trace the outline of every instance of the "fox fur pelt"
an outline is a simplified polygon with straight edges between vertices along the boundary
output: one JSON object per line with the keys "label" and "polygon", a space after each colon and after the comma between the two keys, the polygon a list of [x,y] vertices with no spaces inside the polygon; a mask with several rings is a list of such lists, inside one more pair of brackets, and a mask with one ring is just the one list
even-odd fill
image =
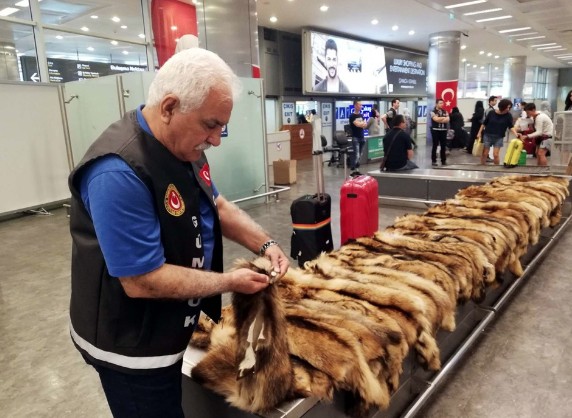
{"label": "fox fur pelt", "polygon": [[[347,391],[353,401],[346,413],[357,417],[366,416],[372,407],[386,408],[394,391],[398,388],[404,359],[413,352],[424,367],[435,370],[441,367],[440,353],[435,337],[438,330],[454,331],[456,305],[470,300],[480,302],[489,286],[497,286],[505,269],[518,277],[524,273],[519,259],[530,245],[538,242],[542,227],[555,226],[560,220],[562,203],[568,196],[568,180],[558,177],[512,176],[497,178],[482,186],[472,186],[459,191],[455,197],[427,210],[425,214],[399,216],[393,225],[371,237],[360,238],[306,263],[303,269],[292,268],[280,280],[255,295],[234,295],[231,305],[224,308],[221,322],[216,324],[202,316],[192,339],[194,345],[208,350],[206,356],[192,371],[192,378],[226,398],[229,403],[244,410],[256,413],[269,411],[282,401],[311,396],[330,401],[335,391]],[[252,261],[238,260],[236,266],[267,274],[271,271],[270,262],[262,257]]]}

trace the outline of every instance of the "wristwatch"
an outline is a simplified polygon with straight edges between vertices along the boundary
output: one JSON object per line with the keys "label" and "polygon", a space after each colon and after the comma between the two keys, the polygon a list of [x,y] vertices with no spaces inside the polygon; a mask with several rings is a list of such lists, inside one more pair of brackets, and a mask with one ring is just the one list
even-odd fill
{"label": "wristwatch", "polygon": [[261,247],[259,251],[260,256],[264,256],[265,253],[268,248],[274,245],[278,245],[278,243],[274,240],[268,240],[268,241],[264,243]]}

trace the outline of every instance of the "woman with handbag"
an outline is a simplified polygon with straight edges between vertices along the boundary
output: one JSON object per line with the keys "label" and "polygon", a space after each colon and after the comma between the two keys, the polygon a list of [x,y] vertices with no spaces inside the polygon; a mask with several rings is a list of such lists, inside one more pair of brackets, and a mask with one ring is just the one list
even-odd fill
{"label": "woman with handbag", "polygon": [[514,127],[512,115],[510,113],[512,106],[511,100],[507,99],[503,99],[498,103],[498,108],[488,113],[477,135],[477,139],[481,139],[481,135],[484,131],[483,143],[484,145],[480,160],[480,164],[485,165],[491,147],[493,147],[493,161],[496,166],[500,163],[500,150],[503,145],[505,135],[507,130],[511,130],[516,136],[517,133]]}

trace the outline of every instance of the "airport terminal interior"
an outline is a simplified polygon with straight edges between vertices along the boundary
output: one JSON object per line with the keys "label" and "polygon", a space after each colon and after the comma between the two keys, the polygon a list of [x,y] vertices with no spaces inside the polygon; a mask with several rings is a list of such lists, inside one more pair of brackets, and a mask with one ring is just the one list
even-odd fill
{"label": "airport terminal interior", "polygon": [[[88,2],[33,0],[22,2],[0,0],[0,125],[4,130],[0,143],[0,417],[112,417],[96,371],[86,363],[70,339],[71,248],[68,174],[105,127],[145,101],[156,70],[176,51],[201,46],[220,54],[238,75],[243,87],[234,105],[232,118],[222,133],[222,145],[206,151],[216,188],[262,226],[290,257],[291,269],[300,268],[291,254],[293,227],[291,208],[297,198],[318,193],[317,172],[323,175],[323,191],[331,197],[331,236],[335,253],[342,245],[342,205],[348,203],[340,189],[351,177],[372,176],[376,183],[377,230],[384,231],[405,214],[422,214],[463,189],[504,175],[558,176],[572,181],[572,111],[563,111],[572,99],[572,37],[564,31],[572,16],[571,6],[555,0],[512,1],[486,0],[459,3],[453,0],[413,0],[409,19],[403,18],[403,6],[388,4],[377,14],[378,0],[367,0],[349,24],[341,0],[332,0],[310,7],[311,0],[200,0],[130,0],[112,5],[100,0]],[[426,371],[412,349],[404,360],[404,370],[387,409],[370,408],[363,418],[567,418],[572,416],[572,283],[572,235],[570,224],[572,197],[566,196],[558,223],[542,229],[538,240],[520,259],[525,274],[519,278],[506,270],[497,290],[489,287],[483,300],[457,304],[455,332],[435,331],[441,354],[441,371]],[[468,139],[476,100],[510,98],[514,121],[519,117],[522,101],[551,107],[555,144],[545,167],[520,144],[513,164],[504,164],[516,147],[513,133],[505,135],[497,166],[489,158],[485,165],[462,144],[446,150],[446,164],[432,164],[431,113],[436,99],[448,97],[463,113],[463,138]],[[193,382],[188,375],[204,351],[188,349],[183,364],[183,409],[187,418],[350,418],[348,390],[336,390],[332,402],[311,398],[288,401],[258,415],[229,406],[224,398]],[[347,146],[349,118],[359,100],[365,117],[373,117],[374,104],[384,115],[397,97],[401,102],[398,114],[409,112],[418,127],[411,132],[416,169],[397,173],[378,170],[383,154],[384,118],[379,118],[381,133],[369,135],[360,166],[352,170]],[[254,260],[256,255],[224,237],[224,271],[232,269],[238,259]],[[164,8],[192,14],[192,19],[173,20],[161,27],[155,25]],[[335,71],[330,68],[333,47],[340,58]],[[223,305],[231,304],[232,294],[223,294]],[[507,6],[513,5],[513,16],[504,16]],[[317,149],[323,152],[321,161],[311,155]]]}

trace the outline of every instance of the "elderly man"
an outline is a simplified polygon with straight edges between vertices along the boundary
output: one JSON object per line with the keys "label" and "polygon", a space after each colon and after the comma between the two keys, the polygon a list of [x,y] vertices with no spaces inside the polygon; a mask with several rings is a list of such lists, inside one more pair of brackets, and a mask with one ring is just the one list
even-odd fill
{"label": "elderly man", "polygon": [[527,139],[534,139],[536,142],[536,146],[537,164],[540,166],[548,166],[547,153],[551,147],[551,140],[553,133],[553,124],[549,116],[542,112],[538,112],[534,103],[529,103],[525,105],[524,109],[528,117],[534,121],[534,132],[525,135],[521,134],[517,134],[519,138],[524,141]]}
{"label": "elderly man", "polygon": [[220,316],[220,294],[226,292],[254,293],[268,287],[269,276],[244,269],[222,273],[222,235],[271,260],[275,275],[279,277],[287,271],[289,262],[282,250],[251,218],[219,194],[211,177],[204,150],[221,144],[221,131],[230,119],[233,101],[239,88],[237,76],[215,53],[196,48],[179,52],[160,69],[150,87],[147,103],[107,128],[90,148],[69,178],[72,200],[70,226],[72,238],[72,291],[70,308],[72,340],[86,361],[96,369],[114,417],[183,417],[181,402],[181,373],[182,357],[202,310],[217,321]]}

